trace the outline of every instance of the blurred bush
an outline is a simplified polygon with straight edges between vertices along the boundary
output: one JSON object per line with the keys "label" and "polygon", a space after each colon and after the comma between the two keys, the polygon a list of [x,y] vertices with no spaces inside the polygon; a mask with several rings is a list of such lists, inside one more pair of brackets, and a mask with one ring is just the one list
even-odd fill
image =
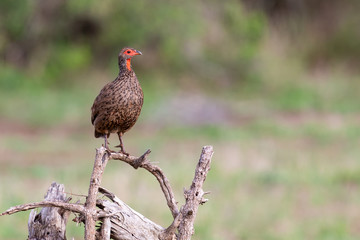
{"label": "blurred bush", "polygon": [[104,2],[92,1],[38,0],[34,1],[6,0],[0,2],[0,53],[2,61],[0,67],[4,72],[0,80],[1,87],[9,88],[21,85],[21,74],[27,75],[27,80],[32,79],[47,85],[64,86],[71,83],[71,78],[67,76],[91,69],[105,69],[110,66],[115,69],[117,52],[124,46],[132,46],[144,52],[143,60],[138,65],[138,72],[146,69],[147,73],[171,75],[174,82],[181,76],[209,80],[216,84],[222,84],[246,78],[253,58],[264,31],[266,20],[260,12],[247,13],[239,1],[231,0],[224,3],[220,1],[196,2],[188,0],[166,2],[162,0],[146,1],[108,1]]}
{"label": "blurred bush", "polygon": [[189,81],[196,86],[195,80],[206,80],[212,87],[235,87],[244,83],[256,83],[260,77],[254,67],[254,62],[268,27],[280,29],[284,42],[289,41],[291,50],[310,67],[341,62],[355,67],[360,59],[360,32],[358,27],[359,19],[356,8],[360,2],[356,0],[342,1],[336,0],[322,1],[301,0],[297,1],[287,0],[229,0],[225,2],[217,0],[203,1],[195,1],[185,0],[180,2],[159,0],[119,1],[114,0],[105,2],[81,0],[77,1],[59,0],[1,0],[0,5],[0,80],[1,88],[12,88],[21,86],[25,80],[30,84],[35,83],[39,86],[67,86],[73,82],[73,77],[86,71],[116,69],[117,52],[124,46],[132,46],[144,52],[144,56],[136,63],[138,72],[145,71],[150,76],[161,76],[174,82]]}
{"label": "blurred bush", "polygon": [[265,13],[267,17],[272,23],[273,26],[280,28],[285,37],[289,37],[292,44],[292,51],[297,53],[309,68],[324,67],[331,67],[335,64],[343,64],[349,67],[353,71],[359,71],[358,67],[360,60],[360,15],[358,14],[360,7],[360,1],[356,0],[349,0],[345,1],[339,0],[299,0],[295,1],[291,0],[243,0],[246,6]]}

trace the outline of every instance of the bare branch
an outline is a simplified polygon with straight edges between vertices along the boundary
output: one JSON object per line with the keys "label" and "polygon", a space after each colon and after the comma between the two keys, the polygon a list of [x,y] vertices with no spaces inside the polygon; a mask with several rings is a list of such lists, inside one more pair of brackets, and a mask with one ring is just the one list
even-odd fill
{"label": "bare branch", "polygon": [[48,201],[41,201],[43,202],[32,203],[21,205],[15,206],[10,208],[6,211],[0,214],[0,216],[6,215],[10,215],[21,211],[25,211],[41,207],[59,207],[66,210],[78,213],[83,213],[84,211],[84,206],[81,204],[66,203],[62,202]]}
{"label": "bare branch", "polygon": [[[58,214],[66,220],[69,212],[79,213],[78,221],[85,222],[85,239],[89,240],[102,239],[108,240],[109,238],[123,240],[127,239],[168,240],[189,240],[194,232],[193,226],[199,205],[209,201],[202,197],[210,192],[203,192],[202,186],[209,170],[213,150],[211,146],[203,147],[200,159],[195,171],[195,176],[189,189],[184,191],[186,203],[179,211],[170,185],[168,180],[161,169],[157,166],[149,162],[146,158],[150,151],[145,152],[142,156],[138,158],[131,156],[127,156],[121,153],[111,153],[102,147],[96,150],[96,154],[93,171],[91,176],[89,190],[85,204],[75,203],[68,203],[69,199],[65,199],[65,195],[63,187],[52,188],[52,193],[59,196],[59,198],[45,198],[45,201],[16,206],[9,209],[0,215],[9,215],[20,211],[24,211],[40,207],[44,207],[42,211],[54,213]],[[116,160],[120,160],[129,164],[135,168],[142,167],[155,176],[159,183],[163,192],[174,219],[170,226],[165,229],[153,222],[134,210],[124,203],[112,193],[104,188],[100,187],[103,173],[107,163],[110,158]],[[30,213],[29,224],[36,221],[37,216],[35,210]],[[96,198],[99,191],[111,200],[111,201]],[[99,220],[102,222],[100,228],[97,232],[94,223]],[[63,223],[59,230],[65,232],[65,226]],[[50,224],[49,228],[56,227],[56,224]],[[62,240],[65,238],[51,238],[50,239]]]}
{"label": "bare branch", "polygon": [[155,176],[155,177],[158,181],[166,199],[167,203],[168,206],[174,218],[179,214],[179,212],[175,198],[172,189],[168,180],[163,172],[158,166],[154,165],[146,159],[147,155],[151,152],[148,149],[142,156],[138,158],[133,156],[128,156],[124,154],[120,153],[111,153],[111,158],[114,160],[120,160],[129,164],[135,168],[135,169],[139,167],[146,169],[148,171]]}
{"label": "bare branch", "polygon": [[175,234],[179,225],[180,225],[182,217],[181,208],[179,213],[173,221],[172,224],[161,233],[159,239],[162,240],[174,240],[176,239],[176,235]]}
{"label": "bare branch", "polygon": [[195,175],[189,190],[185,190],[184,194],[186,202],[184,206],[181,209],[181,213],[183,216],[180,224],[178,228],[179,232],[178,240],[190,240],[194,230],[193,226],[199,205],[204,203],[208,200],[203,199],[203,196],[208,193],[203,191],[202,186],[206,178],[207,174],[210,169],[210,165],[213,152],[213,146],[204,146],[197,166],[195,171]]}
{"label": "bare branch", "polygon": [[109,217],[107,217],[103,219],[101,229],[101,239],[104,240],[110,240],[111,224],[111,222]]}
{"label": "bare branch", "polygon": [[112,152],[110,157],[114,160],[120,160],[127,163],[136,169],[139,167],[143,167],[142,165],[147,161],[147,157],[151,152],[151,150],[149,148],[142,156],[138,157],[127,155],[120,152]]}
{"label": "bare branch", "polygon": [[98,190],[100,186],[102,178],[103,173],[109,159],[109,154],[107,150],[103,147],[96,149],[96,153],[93,170],[90,180],[90,184],[87,199],[86,197],[84,216],[85,214],[85,239],[90,240],[95,240],[96,228],[95,230],[96,216],[97,213],[96,208],[96,202]]}

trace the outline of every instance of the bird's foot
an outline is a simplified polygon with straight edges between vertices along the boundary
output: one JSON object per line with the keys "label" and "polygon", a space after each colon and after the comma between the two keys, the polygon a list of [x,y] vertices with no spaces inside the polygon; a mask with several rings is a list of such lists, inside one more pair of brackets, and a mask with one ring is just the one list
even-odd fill
{"label": "bird's foot", "polygon": [[121,153],[127,156],[129,156],[129,153],[128,153],[124,150],[122,145],[121,144],[114,147],[120,148],[119,152],[117,153]]}
{"label": "bird's foot", "polygon": [[105,146],[105,148],[109,154],[114,153],[116,153],[116,151],[112,150],[107,146],[109,145],[104,145],[106,146],[102,145],[104,148]]}

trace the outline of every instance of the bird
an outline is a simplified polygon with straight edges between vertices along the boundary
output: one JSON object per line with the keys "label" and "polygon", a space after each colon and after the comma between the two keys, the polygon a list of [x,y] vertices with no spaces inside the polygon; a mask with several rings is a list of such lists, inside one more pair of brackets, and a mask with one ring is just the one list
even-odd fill
{"label": "bird", "polygon": [[110,151],[111,151],[108,146],[108,139],[111,133],[117,133],[120,143],[117,147],[121,148],[119,152],[129,155],[125,150],[122,139],[123,134],[132,128],[136,122],[140,114],[144,100],[143,92],[139,82],[131,66],[131,58],[137,55],[142,55],[141,52],[133,48],[125,47],[120,52],[118,56],[119,74],[113,81],[105,85],[95,99],[91,109],[91,122],[94,127],[94,134],[95,138],[103,137],[105,140],[105,148]]}

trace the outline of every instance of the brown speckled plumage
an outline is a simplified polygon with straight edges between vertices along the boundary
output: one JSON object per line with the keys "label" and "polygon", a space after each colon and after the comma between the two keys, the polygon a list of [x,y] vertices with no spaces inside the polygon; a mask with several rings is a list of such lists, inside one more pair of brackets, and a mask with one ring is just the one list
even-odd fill
{"label": "brown speckled plumage", "polygon": [[143,102],[143,93],[138,80],[134,72],[131,68],[130,61],[131,57],[142,53],[132,48],[123,48],[119,54],[119,75],[115,80],[105,85],[96,98],[91,109],[92,113],[91,117],[91,121],[95,129],[95,137],[105,137],[105,147],[107,147],[107,139],[110,135],[110,133],[118,133],[120,144],[121,151],[125,153],[122,142],[121,136],[133,126],[139,117]]}

